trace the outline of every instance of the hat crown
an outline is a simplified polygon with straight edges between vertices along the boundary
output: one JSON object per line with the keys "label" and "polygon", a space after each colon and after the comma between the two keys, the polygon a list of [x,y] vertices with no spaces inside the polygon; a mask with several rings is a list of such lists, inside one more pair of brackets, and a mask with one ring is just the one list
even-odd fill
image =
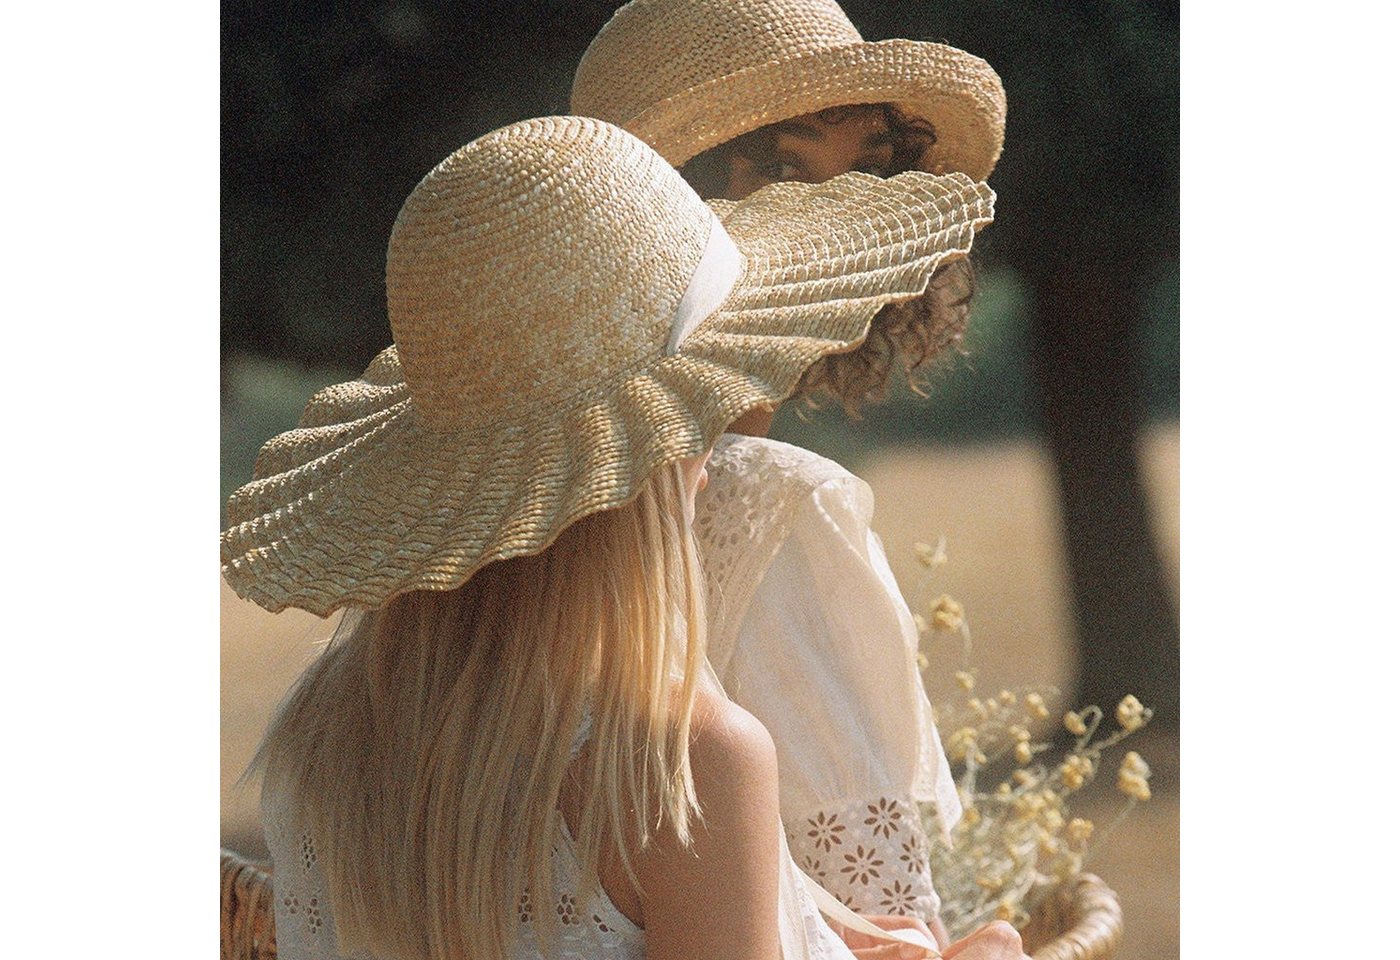
{"label": "hat crown", "polygon": [[386,274],[388,313],[404,376],[419,415],[433,428],[450,429],[490,422],[514,422],[570,398],[604,394],[665,351],[675,311],[703,252],[714,216],[670,166],[634,136],[605,122],[579,117],[553,117],[525,121],[498,130],[453,153],[419,183],[402,207],[391,234]]}
{"label": "hat crown", "polygon": [[863,38],[835,0],[634,0],[619,9],[589,45],[576,71],[571,98],[571,111],[625,125],[650,106],[698,85],[746,69],[816,51],[860,43]]}

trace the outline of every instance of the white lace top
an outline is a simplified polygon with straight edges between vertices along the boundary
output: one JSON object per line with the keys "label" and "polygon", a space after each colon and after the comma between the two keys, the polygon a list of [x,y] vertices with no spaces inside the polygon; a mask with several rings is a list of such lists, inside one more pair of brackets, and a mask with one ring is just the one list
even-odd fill
{"label": "white lace top", "polygon": [[873,505],[869,486],[832,461],[798,447],[768,439],[726,435],[717,444],[709,466],[710,483],[697,500],[695,530],[704,559],[709,592],[709,659],[730,697],[765,723],[778,748],[781,814],[792,855],[808,874],[858,913],[936,915],[938,905],[917,804],[930,804],[946,833],[962,812],[916,663],[917,630],[888,565],[882,545],[870,527]]}
{"label": "white lace top", "polygon": [[[512,960],[645,960],[645,932],[618,910],[599,883],[584,891],[572,837],[564,827],[552,852],[555,885],[547,900],[524,894],[517,904],[518,928],[511,954]],[[390,960],[339,953],[332,904],[320,863],[319,840],[292,816],[293,805],[272,790],[265,790],[261,801],[265,838],[272,858],[277,953],[282,960]],[[783,960],[853,960],[853,955],[822,917],[780,835],[778,919]],[[553,939],[539,935],[544,923],[554,925]]]}
{"label": "white lace top", "polygon": [[[539,898],[526,891],[515,905],[518,922],[511,960],[543,960],[546,956],[569,960],[645,960],[644,931],[618,910],[599,883],[588,891],[582,890],[582,871],[572,837],[563,825],[551,853],[555,884],[548,898]],[[279,957],[288,960],[372,960],[339,954],[331,902],[319,861],[318,840],[294,820],[290,803],[272,790],[263,791],[262,816],[266,841],[272,858],[276,939]],[[571,747],[571,755],[577,756],[591,731],[591,723],[586,718]],[[553,950],[546,954],[550,939],[540,936],[540,925],[548,922],[554,928]]]}

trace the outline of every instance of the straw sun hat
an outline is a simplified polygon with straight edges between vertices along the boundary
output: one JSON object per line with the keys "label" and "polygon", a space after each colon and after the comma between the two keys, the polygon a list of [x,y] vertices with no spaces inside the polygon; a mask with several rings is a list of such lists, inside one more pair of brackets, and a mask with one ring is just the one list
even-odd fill
{"label": "straw sun hat", "polygon": [[920,165],[931,172],[962,172],[981,180],[990,174],[1002,149],[1006,109],[1005,95],[999,77],[984,60],[947,45],[898,39],[867,43],[834,0],[635,0],[621,7],[590,44],[577,69],[570,102],[573,113],[605,119],[634,133],[676,166],[709,149],[752,130],[823,109],[852,104],[892,102],[911,115],[931,122],[937,138]]}
{"label": "straw sun hat", "polygon": [[387,263],[387,306],[395,344],[381,353],[358,380],[326,388],[311,398],[297,428],[269,440],[256,460],[255,479],[232,495],[220,548],[224,575],[236,591],[273,611],[294,605],[322,616],[345,605],[377,606],[408,589],[452,589],[490,561],[541,551],[573,520],[627,501],[656,467],[706,450],[729,422],[756,404],[781,401],[813,360],[858,344],[881,305],[920,294],[940,262],[965,254],[994,209],[991,189],[962,175],[905,174],[888,180],[852,173],[820,185],[780,183],[713,212],[655,152],[617,126],[579,116],[528,120],[493,132],[448,156],[409,195],[392,230]]}

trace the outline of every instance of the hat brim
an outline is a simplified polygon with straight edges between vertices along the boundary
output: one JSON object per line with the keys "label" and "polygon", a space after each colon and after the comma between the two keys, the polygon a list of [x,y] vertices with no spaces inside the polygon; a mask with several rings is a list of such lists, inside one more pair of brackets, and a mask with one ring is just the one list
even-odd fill
{"label": "hat brim", "polygon": [[938,265],[969,253],[976,231],[992,219],[994,195],[986,185],[962,176],[904,175],[887,180],[852,173],[823,184],[776,183],[737,203],[716,203],[716,210],[745,262],[731,295],[669,356],[660,357],[605,396],[578,402],[550,422],[500,422],[493,430],[454,434],[431,429],[417,416],[393,347],[379,354],[359,380],[322,389],[308,404],[298,427],[267,442],[257,460],[254,480],[232,495],[220,547],[223,573],[235,591],[274,612],[293,605],[322,616],[347,605],[375,607],[408,590],[456,588],[488,562],[543,551],[568,525],[586,515],[626,503],[657,467],[706,450],[738,415],[756,405],[778,403],[789,395],[806,369],[822,356],[858,346],[880,306],[921,294]]}
{"label": "hat brim", "polygon": [[823,49],[746,69],[711,80],[652,105],[623,125],[677,167],[703,152],[760,127],[840,105],[889,102],[932,125],[938,140],[923,158],[922,168],[935,173],[963,172],[979,180],[988,178],[1001,154],[1007,103],[1000,79],[987,62],[964,51],[938,43],[895,39]]}

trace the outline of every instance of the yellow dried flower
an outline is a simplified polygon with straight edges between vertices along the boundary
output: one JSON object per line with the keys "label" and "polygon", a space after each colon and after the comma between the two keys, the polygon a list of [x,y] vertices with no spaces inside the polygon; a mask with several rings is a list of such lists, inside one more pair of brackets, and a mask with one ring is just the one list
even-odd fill
{"label": "yellow dried flower", "polygon": [[1013,804],[1013,808],[1019,819],[1030,820],[1036,818],[1045,807],[1045,801],[1043,795],[1038,792],[1031,792],[1017,797]]}
{"label": "yellow dried flower", "polygon": [[[949,758],[967,765],[958,787],[964,813],[953,829],[954,847],[937,847],[938,855],[955,855],[964,865],[958,879],[962,901],[949,909],[964,909],[983,921],[992,915],[1018,925],[1029,919],[1020,901],[1028,889],[1045,880],[1067,880],[1081,869],[1095,829],[1093,821],[1072,815],[1079,791],[1100,776],[1101,753],[1152,719],[1152,711],[1130,695],[1118,703],[1084,707],[1063,714],[1063,726],[1079,744],[1068,756],[1053,753],[1042,732],[1055,714],[1056,698],[1048,687],[1004,689],[982,683],[978,669],[966,663],[954,673],[954,696],[937,712],[948,719],[938,729],[953,732],[944,738]],[[931,670],[932,642],[944,642],[950,633],[970,643],[969,625],[963,605],[947,594],[930,602],[925,594],[914,621],[926,656],[915,655],[921,670]],[[1118,770],[1118,789],[1136,799],[1150,798],[1150,769],[1138,754],[1128,753]],[[1009,752],[1014,760],[1003,783],[988,777],[978,782],[994,746],[999,759]],[[918,561],[928,569],[946,562],[943,543],[914,545]],[[1105,736],[1100,724],[1111,723],[1110,712],[1116,717],[1115,734]]]}
{"label": "yellow dried flower", "polygon": [[1124,729],[1131,732],[1141,728],[1146,722],[1145,708],[1135,696],[1129,694],[1122,699],[1116,708],[1116,716],[1119,723]]}
{"label": "yellow dried flower", "polygon": [[1124,756],[1119,769],[1117,786],[1120,791],[1136,800],[1143,801],[1150,799],[1151,793],[1147,780],[1151,773],[1149,766],[1138,753],[1131,751]]}
{"label": "yellow dried flower", "polygon": [[1120,771],[1117,786],[1120,791],[1133,799],[1144,802],[1150,799],[1151,793],[1146,778],[1135,774]]}
{"label": "yellow dried flower", "polygon": [[953,733],[948,739],[946,747],[949,758],[953,760],[963,760],[976,753],[977,739],[977,731],[971,727],[962,727]]}
{"label": "yellow dried flower", "polygon": [[916,653],[916,664],[919,670],[923,672],[927,670],[929,666],[929,661],[926,655],[921,651]]}
{"label": "yellow dried flower", "polygon": [[1136,751],[1129,751],[1124,757],[1120,766],[1120,773],[1125,772],[1145,778],[1150,777],[1151,771],[1145,760]]}
{"label": "yellow dried flower", "polygon": [[947,594],[930,603],[930,610],[931,620],[936,629],[943,631],[950,632],[960,629],[964,620],[964,611],[962,605]]}
{"label": "yellow dried flower", "polygon": [[1086,777],[1092,773],[1093,769],[1092,762],[1082,755],[1075,754],[1067,757],[1060,770],[1061,780],[1065,787],[1072,791],[1082,787]]}
{"label": "yellow dried flower", "polygon": [[945,561],[945,557],[941,550],[925,542],[915,542],[913,546],[914,552],[919,563],[928,569]]}

